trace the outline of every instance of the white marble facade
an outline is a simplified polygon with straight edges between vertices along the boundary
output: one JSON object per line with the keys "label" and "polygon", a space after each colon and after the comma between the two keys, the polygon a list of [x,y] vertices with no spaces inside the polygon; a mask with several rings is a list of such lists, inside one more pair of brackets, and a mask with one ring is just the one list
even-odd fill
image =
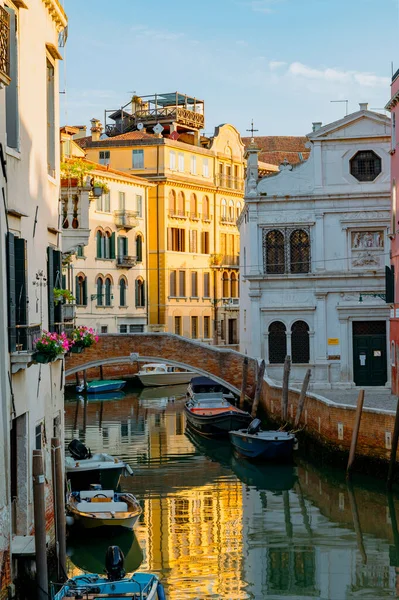
{"label": "white marble facade", "polygon": [[[308,136],[311,153],[307,162],[293,167],[285,161],[277,175],[258,179],[258,151],[254,142],[247,149],[248,162],[245,205],[239,220],[241,245],[240,258],[241,285],[240,348],[242,352],[266,359],[268,375],[278,380],[282,378],[282,356],[285,352],[292,357],[291,381],[301,381],[307,368],[312,367],[312,389],[347,388],[360,384],[354,368],[354,360],[362,365],[363,358],[354,352],[354,332],[363,333],[363,324],[372,321],[379,333],[386,328],[382,358],[386,363],[389,356],[389,307],[382,298],[370,295],[385,293],[385,265],[389,265],[390,195],[390,119],[361,105],[360,110],[338,121],[322,127],[318,123]],[[372,384],[389,386],[389,368],[386,381]],[[374,350],[374,357],[381,357],[381,350]]]}

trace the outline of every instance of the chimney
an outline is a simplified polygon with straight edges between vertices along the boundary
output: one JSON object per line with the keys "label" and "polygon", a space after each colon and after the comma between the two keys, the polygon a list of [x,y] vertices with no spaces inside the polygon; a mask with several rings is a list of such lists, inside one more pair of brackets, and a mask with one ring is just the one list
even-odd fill
{"label": "chimney", "polygon": [[313,122],[312,125],[312,131],[315,132],[319,130],[322,126],[322,122]]}
{"label": "chimney", "polygon": [[368,110],[368,103],[366,102],[364,103],[359,103],[359,109],[362,110]]}
{"label": "chimney", "polygon": [[92,140],[93,142],[101,140],[100,139],[100,137],[103,130],[101,123],[98,119],[93,118],[91,121],[92,126],[91,128]]}
{"label": "chimney", "polygon": [[86,133],[87,127],[85,126],[76,126],[76,127],[79,131],[73,137],[74,140],[86,137]]}

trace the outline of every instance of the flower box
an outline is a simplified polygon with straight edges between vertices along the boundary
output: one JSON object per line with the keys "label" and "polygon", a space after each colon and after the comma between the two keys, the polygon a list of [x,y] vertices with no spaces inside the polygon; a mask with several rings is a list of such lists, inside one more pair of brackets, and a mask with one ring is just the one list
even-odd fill
{"label": "flower box", "polygon": [[78,179],[79,178],[74,178],[70,177],[72,178],[62,178],[61,181],[61,186],[62,188],[71,187],[78,187],[79,182]]}
{"label": "flower box", "polygon": [[37,363],[43,364],[47,364],[56,360],[58,358],[41,352],[34,352],[32,356],[33,361]]}
{"label": "flower box", "polygon": [[71,347],[71,352],[74,353],[82,353],[84,351],[84,347],[79,345],[76,345],[76,344]]}

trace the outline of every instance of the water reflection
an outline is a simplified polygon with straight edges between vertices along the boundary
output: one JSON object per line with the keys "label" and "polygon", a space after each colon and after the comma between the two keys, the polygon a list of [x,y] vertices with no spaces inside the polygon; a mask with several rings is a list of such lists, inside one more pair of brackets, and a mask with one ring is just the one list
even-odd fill
{"label": "water reflection", "polygon": [[[233,456],[228,442],[202,439],[186,429],[183,408],[184,385],[175,390],[157,389],[152,400],[148,389],[143,393],[128,390],[123,399],[100,401],[71,398],[66,401],[66,441],[79,436],[95,451],[105,450],[126,460],[136,472],[134,478],[125,478],[122,485],[140,499],[144,512],[130,546],[138,543],[143,551],[140,569],[158,572],[163,577],[170,600],[212,599],[316,598],[331,600],[362,598],[395,598],[399,589],[396,572],[399,561],[399,535],[397,529],[397,498],[385,495],[383,489],[375,486],[348,487],[344,479],[331,472],[320,470],[298,459],[296,466],[255,465]],[[102,571],[100,551],[94,565],[79,559],[79,542],[71,554],[74,568]],[[90,543],[85,541],[82,553],[90,554]],[[135,550],[132,564],[141,558]]]}

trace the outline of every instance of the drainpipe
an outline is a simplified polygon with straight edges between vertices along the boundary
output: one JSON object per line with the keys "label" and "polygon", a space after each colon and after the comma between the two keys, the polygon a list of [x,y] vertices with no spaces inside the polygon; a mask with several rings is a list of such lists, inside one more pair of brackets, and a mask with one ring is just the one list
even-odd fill
{"label": "drainpipe", "polygon": [[[213,270],[213,293],[214,315],[214,324],[213,341],[214,345],[218,345],[218,301],[217,280],[216,267]],[[215,256],[217,251],[216,248],[217,222],[216,208],[217,204],[216,200],[218,187],[214,193],[214,230],[213,249],[213,253]],[[213,165],[214,163],[214,182],[216,182],[216,156]]]}
{"label": "drainpipe", "polygon": [[145,253],[146,259],[146,264],[145,268],[146,276],[146,318],[147,324],[146,322],[147,328],[149,323],[149,240],[148,217],[148,186],[145,189],[145,198],[144,209],[145,221],[146,243]]}
{"label": "drainpipe", "polygon": [[157,231],[157,298],[158,300],[157,304],[158,308],[157,307],[158,319],[158,326],[160,323],[160,260],[159,237],[159,226],[160,228],[159,219],[159,182],[158,178],[159,174],[159,145],[157,145],[157,178],[156,201],[156,209]]}

